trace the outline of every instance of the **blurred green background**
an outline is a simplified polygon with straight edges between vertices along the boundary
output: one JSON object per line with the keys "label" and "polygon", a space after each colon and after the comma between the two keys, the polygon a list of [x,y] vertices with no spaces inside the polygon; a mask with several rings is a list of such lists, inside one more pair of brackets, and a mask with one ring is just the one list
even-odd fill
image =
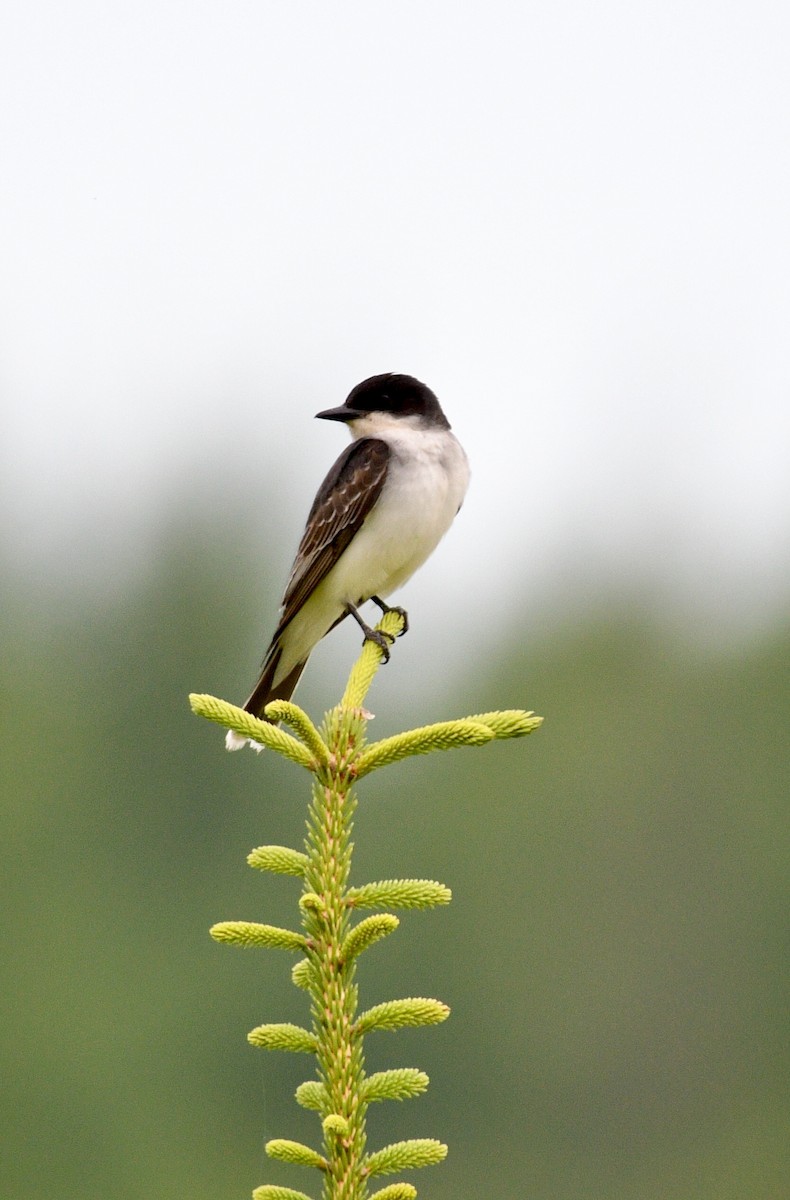
{"label": "blurred green background", "polygon": [[[790,626],[767,628],[727,649],[614,597],[605,605],[569,607],[563,620],[525,619],[517,596],[509,625],[492,630],[476,617],[449,657],[429,653],[438,614],[412,609],[413,629],[373,685],[376,737],[420,722],[498,707],[525,706],[544,714],[545,726],[529,740],[406,762],[363,782],[356,831],[355,881],[404,875],[435,877],[454,889],[450,909],[404,916],[400,931],[362,960],[362,1004],[402,995],[435,995],[452,1005],[452,1018],[439,1028],[369,1038],[368,1067],[411,1065],[428,1070],[432,1087],[418,1101],[378,1106],[369,1123],[372,1147],[402,1136],[438,1136],[451,1146],[447,1163],[412,1176],[423,1196],[494,1195],[548,1200],[774,1200],[789,1193],[786,1015],[787,727],[790,710]],[[217,947],[206,932],[216,920],[242,918],[293,924],[298,884],[249,870],[247,850],[266,841],[301,845],[308,776],[271,756],[225,755],[221,731],[191,716],[185,696],[193,689],[240,700],[250,680],[280,585],[230,520],[193,511],[169,522],[128,577],[114,590],[76,572],[35,578],[9,559],[3,572],[3,871],[6,952],[2,1026],[4,1135],[0,1195],[11,1198],[236,1200],[268,1180],[318,1193],[310,1172],[265,1161],[263,1142],[274,1135],[316,1141],[316,1119],[296,1106],[292,1091],[311,1071],[307,1058],[255,1052],[244,1035],[263,1020],[305,1020],[305,998],[289,984],[289,956]],[[338,697],[359,644],[357,631],[341,629],[329,665],[318,654],[298,695],[316,716]]]}

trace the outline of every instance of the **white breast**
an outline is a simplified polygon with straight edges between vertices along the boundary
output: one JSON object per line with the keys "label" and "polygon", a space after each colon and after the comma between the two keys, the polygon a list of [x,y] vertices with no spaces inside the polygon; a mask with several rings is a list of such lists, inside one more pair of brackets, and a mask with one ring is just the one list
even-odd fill
{"label": "white breast", "polygon": [[386,596],[399,587],[425,562],[449,528],[463,500],[469,482],[469,470],[465,452],[450,431],[405,429],[401,432],[388,431],[386,439],[392,451],[387,479],[378,502],[332,572],[334,585],[347,601],[355,603],[372,595]]}

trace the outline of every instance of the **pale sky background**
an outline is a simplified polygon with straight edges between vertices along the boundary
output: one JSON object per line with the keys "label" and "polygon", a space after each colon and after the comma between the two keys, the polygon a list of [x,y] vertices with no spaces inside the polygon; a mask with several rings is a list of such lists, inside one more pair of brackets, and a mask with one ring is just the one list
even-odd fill
{"label": "pale sky background", "polygon": [[784,2],[581,2],[487,3],[138,0],[133,3],[28,1],[6,8],[0,32],[0,489],[2,534],[15,570],[122,573],[133,550],[149,548],[175,502],[246,495],[264,546],[273,519],[281,522],[283,580],[314,490],[345,442],[342,432],[312,418],[367,375],[391,369],[416,374],[436,390],[473,463],[473,489],[448,542],[403,599],[451,588],[497,607],[486,581],[501,578],[526,605],[550,593],[604,591],[607,581],[649,590],[699,615],[751,627],[786,612],[790,585],[790,6]]}

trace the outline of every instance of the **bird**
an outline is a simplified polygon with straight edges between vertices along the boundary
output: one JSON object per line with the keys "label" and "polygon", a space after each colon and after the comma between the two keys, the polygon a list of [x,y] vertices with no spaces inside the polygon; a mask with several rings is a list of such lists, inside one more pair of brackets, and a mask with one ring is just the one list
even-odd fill
{"label": "bird", "polygon": [[[365,640],[374,640],[389,659],[388,636],[370,627],[359,612],[360,605],[372,600],[384,613],[392,609],[384,599],[403,585],[429,557],[451,525],[464,500],[470,477],[468,459],[431,388],[408,374],[384,373],[365,379],[351,390],[343,404],[317,413],[316,418],[346,424],[353,440],[328,472],[312,504],[282,600],[279,621],[261,666],[259,678],[243,707],[250,714],[265,719],[265,708],[273,699],[290,700],[315,645],[349,615],[361,626]],[[230,730],[225,740],[228,750],[240,749],[248,739]],[[403,615],[405,633],[409,622],[404,609],[395,609]]]}

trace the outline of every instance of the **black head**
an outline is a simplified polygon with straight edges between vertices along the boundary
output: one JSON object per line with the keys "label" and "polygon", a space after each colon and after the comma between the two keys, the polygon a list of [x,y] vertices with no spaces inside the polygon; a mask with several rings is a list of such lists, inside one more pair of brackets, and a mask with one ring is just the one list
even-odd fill
{"label": "black head", "polygon": [[423,424],[446,429],[450,428],[436,395],[425,385],[410,375],[387,373],[368,378],[356,386],[349,394],[343,406],[316,414],[321,418],[349,422],[372,413],[390,413],[397,416],[413,416],[421,418]]}

